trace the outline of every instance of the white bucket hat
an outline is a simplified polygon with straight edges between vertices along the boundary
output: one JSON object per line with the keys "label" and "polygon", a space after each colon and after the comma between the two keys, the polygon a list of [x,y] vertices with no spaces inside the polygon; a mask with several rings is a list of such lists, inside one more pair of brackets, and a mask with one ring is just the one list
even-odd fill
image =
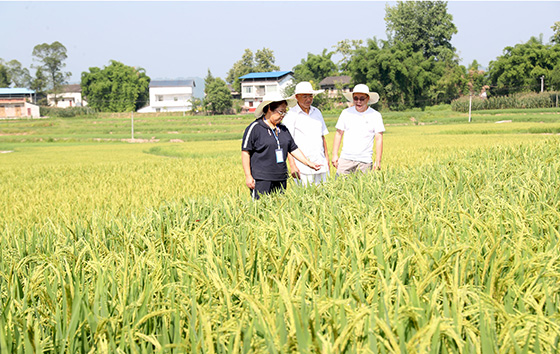
{"label": "white bucket hat", "polygon": [[263,114],[263,109],[267,106],[272,102],[287,101],[288,105],[289,108],[294,107],[297,102],[291,97],[286,98],[281,95],[281,94],[277,92],[272,92],[274,93],[269,93],[264,96],[262,101],[256,109],[254,113],[255,117],[260,118]]}
{"label": "white bucket hat", "polygon": [[375,92],[370,92],[368,86],[364,84],[359,84],[354,87],[354,88],[352,92],[345,93],[343,94],[346,99],[350,102],[353,102],[353,94],[355,93],[359,93],[366,94],[369,96],[368,105],[377,103],[379,99],[379,94]]}
{"label": "white bucket hat", "polygon": [[298,83],[295,88],[295,93],[289,98],[294,99],[296,98],[294,97],[298,94],[311,94],[314,96],[321,93],[325,91],[326,90],[313,90],[313,88],[310,82],[304,81],[299,83]]}

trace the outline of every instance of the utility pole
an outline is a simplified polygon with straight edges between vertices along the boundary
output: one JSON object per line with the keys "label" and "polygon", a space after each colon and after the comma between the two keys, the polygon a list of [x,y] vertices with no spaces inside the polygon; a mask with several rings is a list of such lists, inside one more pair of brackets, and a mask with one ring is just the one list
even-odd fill
{"label": "utility pole", "polygon": [[544,90],[544,75],[540,77],[541,81],[541,94]]}
{"label": "utility pole", "polygon": [[471,115],[472,99],[472,94],[471,92],[469,99],[469,112],[468,121],[470,124],[471,120]]}
{"label": "utility pole", "polygon": [[131,138],[134,139],[134,113],[132,110],[131,115]]}

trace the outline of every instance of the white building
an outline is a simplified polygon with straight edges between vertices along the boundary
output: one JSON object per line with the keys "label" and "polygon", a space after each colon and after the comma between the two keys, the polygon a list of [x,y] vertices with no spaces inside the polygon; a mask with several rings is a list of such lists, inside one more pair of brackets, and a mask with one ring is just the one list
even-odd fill
{"label": "white building", "polygon": [[80,84],[74,84],[70,85],[66,85],[62,86],[62,92],[58,94],[47,94],[47,101],[49,106],[55,106],[55,95],[56,97],[56,107],[62,108],[86,106],[87,102],[83,100],[82,95],[82,90]]}
{"label": "white building", "polygon": [[254,73],[250,73],[239,78],[241,81],[241,97],[244,101],[244,106],[249,112],[253,112],[267,93],[276,92],[280,92],[283,94],[284,90],[294,82],[293,72],[289,71],[276,71],[274,72]]}
{"label": "white building", "polygon": [[0,118],[40,118],[40,111],[39,106],[32,104],[35,91],[24,88],[0,88]]}
{"label": "white building", "polygon": [[[319,84],[320,88],[326,91],[329,98],[334,98],[338,97],[339,93],[344,93],[351,92],[351,88],[352,78],[346,75],[342,75],[340,76],[330,76],[323,79]],[[343,91],[339,92],[339,87]]]}
{"label": "white building", "polygon": [[193,91],[196,85],[194,80],[163,80],[159,81],[151,81],[149,87],[149,106],[142,108],[138,110],[139,113],[156,112],[174,112],[189,111],[192,109]]}

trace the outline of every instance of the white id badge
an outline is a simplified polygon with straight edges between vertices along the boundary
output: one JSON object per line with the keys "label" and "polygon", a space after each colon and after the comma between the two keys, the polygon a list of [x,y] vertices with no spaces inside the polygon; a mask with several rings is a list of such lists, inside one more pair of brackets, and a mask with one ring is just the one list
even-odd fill
{"label": "white id badge", "polygon": [[282,163],[284,162],[283,155],[283,149],[280,148],[275,150],[277,163]]}

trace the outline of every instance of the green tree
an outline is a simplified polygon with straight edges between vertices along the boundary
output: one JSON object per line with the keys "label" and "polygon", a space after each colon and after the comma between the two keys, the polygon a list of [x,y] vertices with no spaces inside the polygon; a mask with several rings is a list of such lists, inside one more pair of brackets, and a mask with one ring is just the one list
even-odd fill
{"label": "green tree", "polygon": [[250,49],[246,49],[241,59],[235,63],[229,71],[226,79],[232,86],[235,91],[240,92],[241,88],[241,82],[238,78],[242,76],[252,72],[254,68],[254,57],[252,52]]}
{"label": "green tree", "polygon": [[8,70],[8,68],[3,64],[1,60],[0,61],[0,87],[4,88],[5,87],[9,87],[11,84],[10,76]]}
{"label": "green tree", "polygon": [[207,75],[204,80],[205,80],[205,87],[209,86],[215,79],[210,70],[209,68],[207,74]]}
{"label": "green tree", "polygon": [[117,61],[111,60],[110,65],[103,68],[91,67],[88,72],[83,72],[81,76],[81,84],[83,93],[90,107],[105,112],[126,112],[135,111],[147,104],[149,97],[149,87],[150,79],[146,74],[144,69],[129,66]]}
{"label": "green tree", "polygon": [[208,111],[212,112],[215,114],[223,114],[232,108],[232,98],[231,93],[225,81],[220,78],[215,78],[209,85],[205,87],[205,95],[204,104]]}
{"label": "green tree", "polygon": [[255,54],[255,59],[254,72],[269,72],[281,70],[278,66],[274,65],[275,59],[273,51],[268,48],[262,48],[261,50],[257,50]]}
{"label": "green tree", "polygon": [[548,81],[551,87],[551,90],[558,91],[560,91],[560,62],[553,68],[554,69],[550,72]]}
{"label": "green tree", "polygon": [[46,90],[47,92],[48,78],[44,73],[42,67],[37,67],[36,70],[35,77],[31,79],[30,84],[30,89],[35,91],[36,98],[39,105],[47,105],[47,95]]}
{"label": "green tree", "polygon": [[499,95],[503,95],[517,92],[540,91],[540,77],[543,76],[547,79],[551,77],[554,69],[560,62],[560,45],[546,45],[542,44],[542,40],[532,37],[525,43],[507,47],[503,50],[503,54],[489,64],[488,76],[492,86],[498,87],[494,92]]}
{"label": "green tree", "polygon": [[14,87],[29,87],[31,81],[31,77],[27,68],[23,68],[20,62],[16,60],[12,60],[6,63],[8,70],[9,74]]}
{"label": "green tree", "polygon": [[294,76],[296,82],[307,81],[313,81],[317,83],[326,77],[336,73],[337,68],[335,63],[331,59],[333,52],[327,52],[327,49],[324,49],[321,55],[315,55],[308,52],[307,59],[302,59],[300,63],[293,68]]}
{"label": "green tree", "polygon": [[358,48],[348,65],[349,71],[355,83],[366,83],[370,89],[379,93],[383,104],[387,105],[392,109],[405,109],[415,107],[424,107],[431,102],[431,96],[432,86],[436,84],[438,78],[436,74],[436,61],[432,58],[425,58],[422,53],[413,49],[412,44],[398,41],[391,43],[387,41],[378,41],[371,39],[366,47]]}
{"label": "green tree", "polygon": [[191,104],[191,110],[190,110],[193,114],[198,112],[198,108],[201,107],[202,103],[201,99],[194,97],[193,96],[190,100]]}
{"label": "green tree", "polygon": [[43,71],[49,79],[48,87],[53,93],[57,94],[61,92],[61,86],[66,83],[68,78],[70,77],[70,73],[61,71],[67,65],[63,62],[67,59],[67,51],[64,45],[57,41],[50,44],[45,43],[35,46],[32,53],[34,60],[38,62]]}
{"label": "green tree", "polygon": [[467,87],[463,89],[462,94],[466,95],[467,93],[479,94],[484,86],[487,84],[487,80],[485,71],[481,70],[479,64],[476,60],[472,60],[474,61],[468,66],[467,71]]}
{"label": "green tree", "polygon": [[275,59],[273,51],[267,48],[264,48],[260,50],[257,50],[254,56],[253,53],[250,49],[246,49],[241,59],[233,64],[232,68],[228,72],[226,79],[226,81],[232,85],[233,90],[240,92],[241,90],[241,82],[238,78],[252,72],[269,72],[279,70],[278,66],[274,65]]}
{"label": "green tree", "polygon": [[560,21],[556,21],[553,26],[551,26],[552,29],[554,33],[550,40],[551,42],[556,44],[560,44]]}
{"label": "green tree", "polygon": [[454,64],[450,62],[443,63],[439,62],[434,62],[434,72],[436,79],[435,84],[431,85],[429,92],[429,96],[432,104],[448,103],[462,95],[469,92],[469,87],[474,87],[473,85],[469,86],[469,80],[470,76],[468,75],[465,67]]}
{"label": "green tree", "polygon": [[433,56],[439,61],[443,61],[452,59],[456,51],[450,42],[453,35],[457,33],[457,29],[453,22],[453,16],[447,12],[447,2],[439,1],[400,1],[393,7],[386,5],[386,14],[385,19],[387,26],[387,34],[390,41],[400,41],[411,44],[414,52],[421,51],[426,58]]}
{"label": "green tree", "polygon": [[340,41],[332,47],[335,49],[335,53],[339,54],[343,57],[337,64],[339,71],[344,74],[348,74],[348,65],[353,55],[363,44],[363,40],[352,40],[347,39]]}

